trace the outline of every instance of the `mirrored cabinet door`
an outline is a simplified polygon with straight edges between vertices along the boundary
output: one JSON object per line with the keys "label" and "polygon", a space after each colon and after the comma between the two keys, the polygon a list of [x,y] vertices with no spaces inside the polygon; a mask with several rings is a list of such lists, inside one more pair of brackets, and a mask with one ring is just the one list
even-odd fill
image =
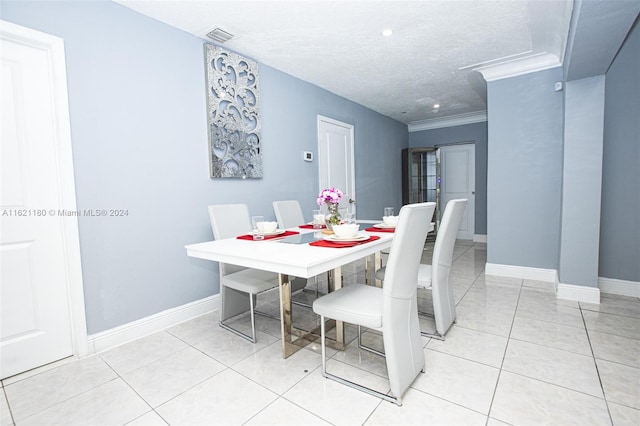
{"label": "mirrored cabinet door", "polygon": [[407,148],[402,151],[402,162],[403,204],[426,202],[437,202],[436,211],[434,214],[434,222],[436,222],[436,231],[439,224],[440,214],[439,189],[440,191],[440,171],[438,153],[438,148]]}

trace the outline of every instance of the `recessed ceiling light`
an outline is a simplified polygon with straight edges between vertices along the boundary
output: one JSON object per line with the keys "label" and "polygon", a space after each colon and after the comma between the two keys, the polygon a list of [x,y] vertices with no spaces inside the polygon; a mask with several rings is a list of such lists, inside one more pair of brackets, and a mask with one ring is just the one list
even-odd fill
{"label": "recessed ceiling light", "polygon": [[384,31],[383,29],[382,35],[386,37],[388,37],[392,35],[393,33],[394,32],[390,29],[385,29]]}

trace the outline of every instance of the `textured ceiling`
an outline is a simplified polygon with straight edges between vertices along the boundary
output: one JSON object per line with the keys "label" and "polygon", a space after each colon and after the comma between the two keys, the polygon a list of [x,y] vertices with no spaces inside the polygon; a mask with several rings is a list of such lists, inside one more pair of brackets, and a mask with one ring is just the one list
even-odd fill
{"label": "textured ceiling", "polygon": [[[405,123],[483,112],[486,108],[486,90],[474,67],[546,53],[560,62],[565,48],[573,2],[569,0],[514,0],[330,1],[267,1],[115,0],[120,4],[212,42],[205,34],[217,27],[233,34],[234,38],[224,43],[225,47]],[[381,34],[384,29],[393,29],[393,35],[385,38]],[[434,103],[440,104],[440,109],[434,113]]]}

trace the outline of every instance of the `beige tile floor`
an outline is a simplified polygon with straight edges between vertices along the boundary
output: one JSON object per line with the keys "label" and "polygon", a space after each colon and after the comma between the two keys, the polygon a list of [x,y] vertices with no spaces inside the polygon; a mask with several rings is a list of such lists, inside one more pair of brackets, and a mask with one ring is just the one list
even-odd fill
{"label": "beige tile floor", "polygon": [[[549,283],[484,275],[487,245],[457,242],[451,279],[457,302],[458,321],[449,332],[445,341],[423,339],[427,372],[419,376],[404,397],[402,408],[321,377],[318,345],[304,349],[285,360],[280,357],[279,322],[258,316],[259,343],[252,344],[218,327],[215,312],[85,359],[60,361],[53,367],[3,380],[0,401],[1,426],[14,425],[388,425],[434,424],[441,425],[640,425],[640,299],[602,294],[602,303],[598,305],[556,299]],[[383,359],[358,349],[353,341],[344,352],[331,351],[328,369],[383,391],[389,390]],[[319,321],[309,310],[295,306],[294,323],[302,328],[316,325]],[[362,265],[355,264],[343,269],[345,284],[363,279]],[[258,302],[262,309],[277,312],[277,291]],[[374,333],[366,332],[367,343],[380,346],[380,337]],[[347,326],[347,339],[353,340],[356,329]],[[421,304],[429,304],[429,293],[420,294]],[[432,244],[426,246],[424,260],[430,259]],[[237,326],[247,327],[247,318],[238,319]],[[429,320],[421,320],[424,328],[433,327]],[[308,298],[309,291],[296,296]]]}

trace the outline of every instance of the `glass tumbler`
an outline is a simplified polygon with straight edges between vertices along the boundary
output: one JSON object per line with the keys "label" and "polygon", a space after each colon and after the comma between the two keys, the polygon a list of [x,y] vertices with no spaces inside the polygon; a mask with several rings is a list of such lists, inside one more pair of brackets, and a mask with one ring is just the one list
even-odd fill
{"label": "glass tumbler", "polygon": [[357,223],[355,221],[355,213],[349,212],[347,212],[344,216],[344,223],[349,224]]}
{"label": "glass tumbler", "polygon": [[253,231],[252,229],[253,240],[263,240],[264,238],[264,229],[263,225],[264,221],[264,216],[252,216],[251,220],[252,220]]}
{"label": "glass tumbler", "polygon": [[324,226],[325,220],[324,213],[323,215],[321,209],[314,209],[313,212],[313,225],[314,229],[320,229]]}

